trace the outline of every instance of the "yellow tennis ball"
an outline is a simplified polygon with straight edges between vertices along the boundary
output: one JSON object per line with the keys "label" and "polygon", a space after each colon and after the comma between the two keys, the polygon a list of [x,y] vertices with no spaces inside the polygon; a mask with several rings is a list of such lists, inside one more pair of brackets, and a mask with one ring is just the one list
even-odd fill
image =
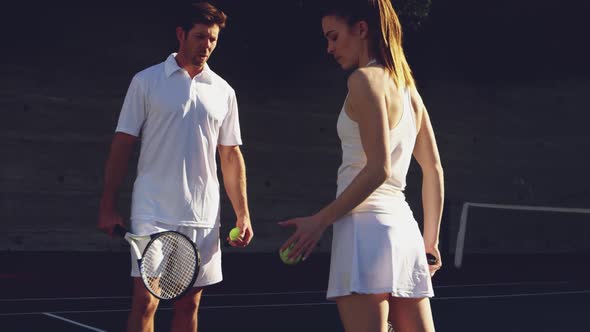
{"label": "yellow tennis ball", "polygon": [[284,263],[288,265],[292,265],[296,264],[301,260],[302,256],[303,255],[300,255],[297,257],[293,259],[289,259],[288,257],[289,253],[293,248],[294,247],[294,243],[292,243],[289,247],[279,253],[280,257],[283,262]]}
{"label": "yellow tennis ball", "polygon": [[241,232],[240,228],[236,227],[230,230],[229,236],[231,241],[235,241],[239,239],[240,239],[240,232]]}

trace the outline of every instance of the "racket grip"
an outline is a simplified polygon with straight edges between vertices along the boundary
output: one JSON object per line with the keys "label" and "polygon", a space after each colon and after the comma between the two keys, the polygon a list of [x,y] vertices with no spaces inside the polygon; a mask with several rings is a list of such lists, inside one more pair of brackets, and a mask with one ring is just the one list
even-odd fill
{"label": "racket grip", "polygon": [[125,237],[126,232],[127,234],[127,229],[122,226],[118,224],[116,224],[113,230],[113,233],[121,237]]}
{"label": "racket grip", "polygon": [[435,265],[437,262],[438,261],[436,257],[433,255],[429,253],[426,254],[427,260],[428,265]]}

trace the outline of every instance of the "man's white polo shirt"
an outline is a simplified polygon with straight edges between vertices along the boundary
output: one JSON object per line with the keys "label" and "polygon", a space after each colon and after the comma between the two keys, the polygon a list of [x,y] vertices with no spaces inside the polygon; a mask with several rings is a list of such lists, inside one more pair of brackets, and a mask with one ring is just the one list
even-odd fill
{"label": "man's white polo shirt", "polygon": [[142,137],[137,176],[133,190],[131,220],[136,221],[157,221],[170,224],[203,227],[219,227],[220,205],[220,189],[217,175],[216,150],[218,144],[230,146],[242,144],[239,123],[237,103],[235,93],[231,86],[206,65],[203,71],[192,79],[185,70],[178,66],[173,52],[164,62],[137,73],[132,80],[123,105],[116,131]]}

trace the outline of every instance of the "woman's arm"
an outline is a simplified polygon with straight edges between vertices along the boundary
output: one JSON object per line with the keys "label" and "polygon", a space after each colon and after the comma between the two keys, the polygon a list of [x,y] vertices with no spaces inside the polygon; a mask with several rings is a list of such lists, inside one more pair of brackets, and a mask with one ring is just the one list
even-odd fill
{"label": "woman's arm", "polygon": [[444,196],[444,179],[443,170],[431,122],[427,111],[418,92],[414,89],[412,92],[412,101],[414,108],[417,112],[418,124],[418,132],[415,146],[413,154],[421,168],[423,177],[422,186],[422,195],[424,219],[424,240],[426,252],[436,256],[439,264],[432,267],[436,269],[440,268],[441,264],[440,254],[438,250],[440,227],[442,215]]}

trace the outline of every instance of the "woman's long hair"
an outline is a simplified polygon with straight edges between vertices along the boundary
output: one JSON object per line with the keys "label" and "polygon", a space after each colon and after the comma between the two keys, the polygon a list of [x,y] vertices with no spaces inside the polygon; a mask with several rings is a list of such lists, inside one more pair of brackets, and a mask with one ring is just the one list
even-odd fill
{"label": "woman's long hair", "polygon": [[322,17],[332,15],[340,17],[346,20],[350,26],[360,21],[366,21],[369,27],[369,34],[374,53],[377,58],[376,60],[384,66],[390,74],[395,83],[398,88],[411,87],[415,85],[413,75],[404,53],[402,45],[402,30],[400,21],[390,1],[391,0],[328,0],[322,9]]}

